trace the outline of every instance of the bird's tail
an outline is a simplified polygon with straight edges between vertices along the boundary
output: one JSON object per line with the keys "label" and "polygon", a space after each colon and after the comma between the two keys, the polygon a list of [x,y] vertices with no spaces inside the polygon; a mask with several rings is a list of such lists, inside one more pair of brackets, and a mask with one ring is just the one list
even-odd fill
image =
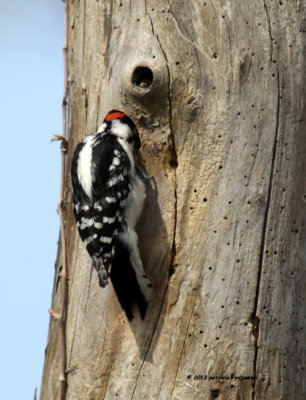
{"label": "bird's tail", "polygon": [[116,246],[115,256],[113,260],[110,275],[111,280],[119,301],[126,314],[128,319],[131,320],[134,318],[133,311],[134,306],[136,305],[139,311],[140,317],[144,320],[148,304],[144,296],[137,280],[136,275],[129,258],[129,253],[119,240]]}

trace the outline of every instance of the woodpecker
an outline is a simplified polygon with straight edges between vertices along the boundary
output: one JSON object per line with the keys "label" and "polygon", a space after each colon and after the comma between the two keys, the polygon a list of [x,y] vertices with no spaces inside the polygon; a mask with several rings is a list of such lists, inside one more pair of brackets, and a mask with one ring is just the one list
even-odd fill
{"label": "woodpecker", "polygon": [[145,174],[140,167],[137,160],[137,152],[141,145],[137,128],[131,119],[122,112],[115,110],[109,112],[97,132],[87,136],[76,146],[73,157],[71,171],[73,194],[73,207],[79,233],[93,262],[93,267],[97,270],[100,287],[106,287],[110,276],[120,302],[123,306],[130,320],[133,316],[130,305],[124,306],[129,301],[125,298],[134,294],[124,286],[133,281],[132,287],[138,291],[133,297],[138,304],[141,316],[144,318],[147,305],[151,298],[152,285],[143,268],[138,247],[138,239],[135,229],[136,224],[142,212],[146,193],[146,189],[144,181]]}

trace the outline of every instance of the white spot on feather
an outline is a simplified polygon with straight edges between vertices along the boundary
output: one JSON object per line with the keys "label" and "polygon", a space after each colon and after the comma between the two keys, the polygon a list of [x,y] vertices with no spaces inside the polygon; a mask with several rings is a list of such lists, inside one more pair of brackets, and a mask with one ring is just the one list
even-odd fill
{"label": "white spot on feather", "polygon": [[106,223],[111,224],[115,222],[116,218],[117,217],[112,217],[112,218],[104,216],[103,219],[103,223]]}
{"label": "white spot on feather", "polygon": [[93,225],[94,224],[94,220],[95,219],[91,218],[90,219],[82,217],[81,219],[81,223],[79,225],[80,230],[86,229],[87,228]]}
{"label": "white spot on feather", "polygon": [[112,238],[111,237],[107,237],[103,236],[101,238],[100,236],[100,241],[103,243],[110,244],[112,242]]}
{"label": "white spot on feather", "polygon": [[113,197],[106,196],[105,199],[106,202],[111,203],[115,203],[116,201],[117,200]]}
{"label": "white spot on feather", "polygon": [[113,165],[116,166],[120,164],[120,159],[118,157],[114,157],[114,158],[112,162]]}
{"label": "white spot on feather", "polygon": [[84,242],[85,246],[86,246],[92,242],[97,236],[95,233],[94,235],[89,237],[84,240]]}
{"label": "white spot on feather", "polygon": [[111,179],[107,182],[107,186],[110,187],[111,187],[117,184],[119,180],[117,179],[119,178],[115,177]]}
{"label": "white spot on feather", "polygon": [[94,205],[94,209],[99,210],[97,211],[102,211],[102,206],[97,202],[95,202]]}

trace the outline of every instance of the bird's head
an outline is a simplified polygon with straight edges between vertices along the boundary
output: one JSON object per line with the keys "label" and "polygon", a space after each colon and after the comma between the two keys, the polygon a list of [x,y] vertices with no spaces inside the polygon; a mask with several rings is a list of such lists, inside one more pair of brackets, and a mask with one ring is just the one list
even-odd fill
{"label": "bird's head", "polygon": [[133,121],[124,113],[120,111],[116,110],[112,110],[106,116],[103,124],[105,130],[111,131],[111,133],[115,135],[119,138],[124,140],[133,146],[135,150],[139,149],[141,145],[139,136],[138,131]]}

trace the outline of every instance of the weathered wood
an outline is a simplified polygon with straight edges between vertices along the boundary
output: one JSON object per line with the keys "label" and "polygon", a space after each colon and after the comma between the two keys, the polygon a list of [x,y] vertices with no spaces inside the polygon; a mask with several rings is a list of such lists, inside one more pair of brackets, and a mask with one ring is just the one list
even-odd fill
{"label": "weathered wood", "polygon": [[[83,136],[96,130],[108,111],[114,108],[122,110],[131,116],[139,128],[142,141],[142,156],[147,173],[154,176],[156,185],[150,181],[145,209],[138,230],[143,261],[154,287],[154,298],[143,323],[138,317],[129,324],[110,285],[102,290],[85,249],[78,236],[71,208],[71,183],[67,176],[67,212],[69,271],[69,300],[66,323],[68,372],[67,399],[261,399],[304,399],[306,395],[305,358],[305,276],[306,250],[305,213],[306,139],[305,83],[306,1],[195,1],[135,0],[131,2],[86,0],[70,1],[69,30],[69,141],[68,164],[76,144]],[[41,399],[58,399],[58,341],[55,323],[51,321],[41,394]],[[146,89],[132,84],[135,67],[148,67],[153,73],[153,84]],[[61,253],[59,248],[52,307],[55,311],[60,301],[56,286]]]}

